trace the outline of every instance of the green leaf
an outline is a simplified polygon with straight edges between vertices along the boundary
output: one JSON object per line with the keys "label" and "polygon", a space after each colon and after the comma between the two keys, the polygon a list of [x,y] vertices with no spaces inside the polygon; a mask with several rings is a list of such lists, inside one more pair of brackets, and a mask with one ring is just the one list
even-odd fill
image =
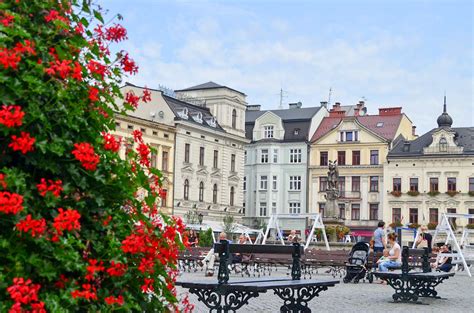
{"label": "green leaf", "polygon": [[104,23],[103,17],[102,16],[100,12],[96,10],[93,10],[94,17],[101,22]]}

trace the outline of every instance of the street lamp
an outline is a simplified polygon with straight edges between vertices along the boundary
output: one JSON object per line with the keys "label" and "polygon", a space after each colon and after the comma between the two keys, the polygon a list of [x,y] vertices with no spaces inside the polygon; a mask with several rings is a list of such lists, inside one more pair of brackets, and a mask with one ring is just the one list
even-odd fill
{"label": "street lamp", "polygon": [[203,220],[203,215],[204,214],[200,213],[199,212],[198,217],[199,224],[202,224]]}

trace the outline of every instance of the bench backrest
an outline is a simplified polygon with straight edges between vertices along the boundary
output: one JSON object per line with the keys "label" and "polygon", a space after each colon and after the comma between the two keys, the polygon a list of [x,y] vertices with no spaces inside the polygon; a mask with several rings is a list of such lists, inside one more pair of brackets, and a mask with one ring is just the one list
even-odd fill
{"label": "bench backrest", "polygon": [[292,265],[292,270],[291,275],[293,280],[299,280],[301,277],[301,255],[305,253],[303,247],[298,243],[294,243],[290,246],[268,245],[253,245],[231,244],[226,240],[221,240],[220,243],[214,244],[214,252],[219,254],[219,259],[218,284],[224,284],[228,283],[229,277],[229,271],[228,267],[232,252],[233,253],[239,253],[244,254],[253,253],[276,254],[291,254],[293,260]]}
{"label": "bench backrest", "polygon": [[411,258],[415,257],[415,261],[420,258],[421,258],[422,262],[422,268],[423,272],[430,272],[431,270],[430,264],[429,261],[429,255],[428,248],[418,249],[412,249],[407,246],[404,246],[401,251],[402,255],[402,274],[406,274],[408,273],[410,269],[409,264],[410,260],[410,256]]}

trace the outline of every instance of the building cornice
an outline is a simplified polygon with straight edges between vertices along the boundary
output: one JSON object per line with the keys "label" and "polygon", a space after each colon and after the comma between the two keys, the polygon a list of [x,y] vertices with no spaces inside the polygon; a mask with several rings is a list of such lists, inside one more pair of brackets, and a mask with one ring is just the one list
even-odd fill
{"label": "building cornice", "polygon": [[180,126],[184,128],[188,128],[192,130],[200,132],[200,133],[204,133],[218,137],[229,139],[236,141],[242,144],[246,144],[250,142],[250,140],[249,140],[244,137],[237,136],[226,132],[216,131],[193,123],[190,123],[184,120],[176,120],[175,122],[177,126],[177,128]]}
{"label": "building cornice", "polygon": [[124,115],[117,113],[114,114],[116,120],[133,123],[135,124],[139,124],[139,125],[153,128],[167,131],[168,132],[176,133],[176,127],[169,125],[137,117],[128,115]]}

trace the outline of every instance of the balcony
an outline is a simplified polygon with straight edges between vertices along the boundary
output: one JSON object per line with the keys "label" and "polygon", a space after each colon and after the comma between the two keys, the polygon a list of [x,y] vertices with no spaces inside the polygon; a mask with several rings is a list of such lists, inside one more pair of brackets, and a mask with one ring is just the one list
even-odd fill
{"label": "balcony", "polygon": [[361,200],[361,192],[359,191],[339,191],[339,197],[340,199],[351,200]]}

